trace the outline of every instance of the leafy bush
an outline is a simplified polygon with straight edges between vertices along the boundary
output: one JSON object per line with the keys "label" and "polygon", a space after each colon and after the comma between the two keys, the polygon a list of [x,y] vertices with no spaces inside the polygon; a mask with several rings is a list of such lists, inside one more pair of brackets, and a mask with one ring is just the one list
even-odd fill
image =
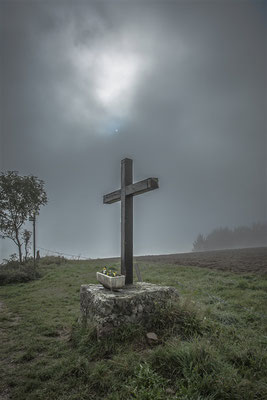
{"label": "leafy bush", "polygon": [[8,261],[7,263],[3,264],[0,265],[0,285],[4,285],[12,283],[21,283],[31,281],[40,278],[40,273],[34,268],[32,264],[21,264],[17,261]]}

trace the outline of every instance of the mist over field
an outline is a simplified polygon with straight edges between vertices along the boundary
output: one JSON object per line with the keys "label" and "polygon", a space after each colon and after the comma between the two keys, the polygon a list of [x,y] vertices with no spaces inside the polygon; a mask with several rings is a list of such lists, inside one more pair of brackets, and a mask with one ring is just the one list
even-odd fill
{"label": "mist over field", "polygon": [[[42,255],[50,253],[46,249],[90,258],[120,256],[120,204],[103,205],[102,195],[120,188],[120,161],[126,157],[134,159],[134,181],[152,177],[159,177],[159,189],[134,198],[134,255],[190,252],[199,233],[208,236],[214,229],[246,227],[267,222],[266,141],[266,22],[267,12],[266,1],[200,1],[196,2],[172,1],[113,1],[96,2],[4,1],[0,3],[1,39],[0,43],[1,73],[0,117],[1,121],[1,171],[16,170],[23,175],[32,174],[44,180],[49,202],[42,208],[37,221],[37,245]],[[7,240],[0,240],[1,259],[16,251]]]}

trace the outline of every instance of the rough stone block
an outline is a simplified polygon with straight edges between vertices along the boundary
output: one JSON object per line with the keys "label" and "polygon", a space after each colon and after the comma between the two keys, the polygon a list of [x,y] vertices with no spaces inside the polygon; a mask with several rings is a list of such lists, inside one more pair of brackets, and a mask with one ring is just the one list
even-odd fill
{"label": "rough stone block", "polygon": [[145,326],[149,323],[149,318],[158,306],[161,307],[171,300],[177,300],[179,296],[177,291],[174,287],[162,286],[143,282],[139,282],[133,285],[129,285],[115,292],[106,289],[101,285],[81,285],[80,294],[81,316],[83,321],[96,323],[98,336],[102,336],[112,331],[112,329],[126,323],[140,323]]}

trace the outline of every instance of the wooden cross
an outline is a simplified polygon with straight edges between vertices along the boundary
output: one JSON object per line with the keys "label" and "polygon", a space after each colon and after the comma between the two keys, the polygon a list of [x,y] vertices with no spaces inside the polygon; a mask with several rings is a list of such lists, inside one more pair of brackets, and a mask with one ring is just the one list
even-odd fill
{"label": "wooden cross", "polygon": [[133,196],[141,194],[158,188],[158,178],[149,178],[133,184],[133,160],[126,158],[121,161],[121,189],[112,192],[103,196],[103,204],[110,204],[121,200],[121,273],[126,276],[125,281],[126,284],[133,284]]}

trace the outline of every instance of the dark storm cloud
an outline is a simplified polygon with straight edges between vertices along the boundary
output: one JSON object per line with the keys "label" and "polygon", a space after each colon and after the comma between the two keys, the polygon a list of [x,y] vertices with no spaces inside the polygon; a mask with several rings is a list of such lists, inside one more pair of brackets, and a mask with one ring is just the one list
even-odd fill
{"label": "dark storm cloud", "polygon": [[[135,253],[164,253],[190,250],[192,242],[199,232],[207,233],[215,227],[247,224],[266,219],[266,5],[264,1],[212,2],[127,2],[11,2],[1,2],[2,20],[2,96],[1,100],[2,118],[3,169],[17,169],[23,174],[33,173],[45,180],[50,202],[41,212],[38,230],[39,246],[92,256],[102,256],[119,254],[120,209],[118,204],[103,207],[101,195],[120,186],[120,160],[126,156],[134,159],[136,181],[151,176],[160,177],[160,190],[135,198]],[[107,105],[97,100],[96,88],[102,56],[107,56],[107,65],[115,54],[123,61],[132,55],[136,58],[136,76],[131,87]],[[108,70],[103,70],[102,75],[108,74]],[[117,125],[119,132],[114,134]]]}

